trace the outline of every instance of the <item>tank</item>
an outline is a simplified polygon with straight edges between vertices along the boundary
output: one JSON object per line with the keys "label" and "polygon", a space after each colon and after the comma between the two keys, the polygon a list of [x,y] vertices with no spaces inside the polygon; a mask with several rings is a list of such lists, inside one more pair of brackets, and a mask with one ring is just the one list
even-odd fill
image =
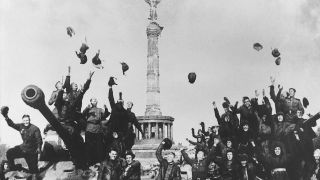
{"label": "tank", "polygon": [[60,123],[45,103],[45,96],[42,90],[38,87],[34,85],[28,85],[22,90],[21,95],[23,101],[28,105],[40,111],[40,112],[54,129],[55,131],[50,130],[45,134],[43,149],[40,156],[40,160],[38,164],[39,170],[39,174],[33,175],[17,171],[12,171],[5,174],[6,178],[13,179],[19,178],[20,179],[39,179],[43,180],[50,179],[57,179],[66,180],[68,179],[91,180],[97,179],[98,173],[98,167],[86,167],[86,161],[85,146],[83,138],[80,133],[76,133],[75,131],[68,131],[68,127]]}

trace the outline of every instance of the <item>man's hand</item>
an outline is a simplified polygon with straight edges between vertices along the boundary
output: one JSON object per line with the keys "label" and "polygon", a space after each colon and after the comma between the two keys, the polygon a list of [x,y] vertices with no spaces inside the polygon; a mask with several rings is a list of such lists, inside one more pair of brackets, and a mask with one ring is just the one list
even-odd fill
{"label": "man's hand", "polygon": [[92,104],[90,104],[92,103],[88,104],[87,108],[92,108]]}
{"label": "man's hand", "polygon": [[192,128],[191,129],[194,133],[194,128]]}
{"label": "man's hand", "polygon": [[275,83],[275,78],[271,76],[270,77],[271,85],[274,85]]}
{"label": "man's hand", "polygon": [[258,98],[259,97],[259,93],[258,90],[255,90],[255,97]]}
{"label": "man's hand", "polygon": [[189,141],[188,137],[187,139],[186,137],[186,141]]}
{"label": "man's hand", "polygon": [[2,114],[4,118],[8,118],[8,114],[9,108],[7,106],[3,106],[2,108],[1,106],[1,114]]}
{"label": "man's hand", "polygon": [[212,104],[214,108],[217,108],[215,100],[214,102],[213,100]]}
{"label": "man's hand", "polygon": [[278,89],[281,89],[282,91],[283,87],[283,86],[279,84],[278,85]]}
{"label": "man's hand", "polygon": [[68,76],[70,76],[71,72],[71,66],[68,66]]}
{"label": "man's hand", "polygon": [[203,126],[204,126],[204,122],[200,122],[200,125]]}
{"label": "man's hand", "polygon": [[90,70],[89,75],[89,76],[90,81],[92,77],[95,72],[96,71],[91,72]]}

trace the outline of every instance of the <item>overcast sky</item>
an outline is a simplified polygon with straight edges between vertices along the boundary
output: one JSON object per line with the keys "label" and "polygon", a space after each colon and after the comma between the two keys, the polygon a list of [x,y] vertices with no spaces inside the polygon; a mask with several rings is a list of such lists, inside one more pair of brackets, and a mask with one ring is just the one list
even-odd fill
{"label": "overcast sky", "polygon": [[[161,104],[162,115],[174,116],[174,138],[176,142],[185,142],[185,137],[191,137],[191,127],[198,128],[201,121],[209,125],[216,124],[211,103],[214,99],[220,107],[224,96],[228,96],[232,102],[241,101],[242,96],[253,97],[255,89],[268,89],[270,75],[275,76],[285,89],[295,86],[298,98],[308,97],[311,105],[307,112],[314,113],[319,112],[320,72],[320,1],[316,0],[189,0],[163,0],[158,6],[158,23],[165,28],[159,38],[160,72]],[[119,85],[114,88],[116,92],[122,91],[125,100],[133,100],[135,115],[144,115],[146,102],[146,89],[147,43],[146,28],[148,24],[149,6],[142,0],[93,0],[89,1],[79,0],[0,0],[0,24],[1,92],[0,105],[10,106],[9,116],[16,122],[21,122],[21,116],[26,113],[31,115],[32,123],[42,128],[48,123],[39,112],[24,104],[20,95],[21,91],[26,85],[35,84],[46,93],[46,102],[54,89],[54,83],[67,73],[67,65],[72,67],[71,81],[83,84],[90,70],[96,70],[91,86],[83,101],[83,107],[87,105],[91,97],[97,97],[101,107],[105,104],[109,105],[107,98],[107,83],[109,76],[117,76]],[[0,136],[3,143],[13,146],[22,142],[19,133],[7,126],[2,116],[0,122]],[[79,49],[86,36],[90,49],[86,52],[89,59],[87,65],[80,65],[74,51]],[[98,70],[92,66],[91,59],[99,48],[106,69]],[[271,55],[271,48],[279,48],[282,60],[280,66],[276,66]],[[192,71],[197,72],[197,81],[193,84],[188,83],[187,74]],[[130,67],[125,77],[122,75],[120,61],[126,61]],[[259,52],[254,51],[252,44],[259,41],[265,48]],[[77,34],[71,38],[66,33],[66,26],[72,26]]]}

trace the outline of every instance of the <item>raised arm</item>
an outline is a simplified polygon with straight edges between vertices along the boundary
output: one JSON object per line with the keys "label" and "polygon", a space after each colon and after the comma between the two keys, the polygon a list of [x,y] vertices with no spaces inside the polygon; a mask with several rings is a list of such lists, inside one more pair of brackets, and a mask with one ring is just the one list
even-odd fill
{"label": "raised arm", "polygon": [[70,76],[71,67],[69,65],[68,67],[68,75],[66,77],[63,87],[63,89],[66,89],[66,93],[72,92],[71,91]]}
{"label": "raised arm", "polygon": [[211,104],[213,104],[215,116],[220,126],[221,121],[221,117],[217,108],[216,103],[214,100],[213,103]]}
{"label": "raised arm", "polygon": [[165,143],[163,140],[159,145],[156,151],[156,155],[157,159],[159,162],[160,163],[161,163],[165,160],[164,159],[162,155],[162,151],[164,147],[163,147]]}
{"label": "raised arm", "polygon": [[201,144],[190,140],[188,138],[186,139],[190,144],[198,146],[196,145],[200,145]]}
{"label": "raised arm", "polygon": [[185,149],[184,149],[180,151],[182,152],[181,153],[184,159],[188,164],[192,166],[193,164],[192,158],[191,160],[190,158],[186,152],[185,153]]}
{"label": "raised arm", "polygon": [[279,84],[279,88],[280,87],[279,89],[276,97],[276,101],[278,101],[280,98],[281,93],[283,89],[283,88],[282,86],[281,88]]}
{"label": "raised arm", "polygon": [[1,107],[1,113],[5,119],[8,125],[9,126],[17,130],[17,131],[21,131],[19,130],[21,129],[19,124],[15,124],[8,116],[9,108],[10,107],[5,106]]}
{"label": "raised arm", "polygon": [[267,115],[271,115],[272,113],[272,107],[268,98],[268,97],[265,96],[264,89],[263,92],[263,99],[265,103],[265,106],[267,111]]}
{"label": "raised arm", "polygon": [[91,72],[90,71],[89,76],[84,85],[83,86],[82,90],[80,90],[84,93],[83,94],[89,89],[91,82],[92,77],[94,73],[95,72]]}
{"label": "raised arm", "polygon": [[204,122],[201,122],[200,124],[201,128],[201,132],[206,136],[210,135],[209,134],[209,132],[206,132],[205,127],[205,126]]}
{"label": "raised arm", "polygon": [[274,88],[275,82],[275,78],[271,76],[270,78],[271,84],[269,87],[270,87],[270,95],[271,99],[275,102],[273,103],[276,103],[276,97]]}
{"label": "raised arm", "polygon": [[104,111],[102,115],[102,119],[105,119],[111,114],[108,109],[106,105],[104,105]]}
{"label": "raised arm", "polygon": [[115,105],[114,95],[113,94],[113,90],[111,86],[109,89],[108,97],[111,108],[112,109],[114,109]]}
{"label": "raised arm", "polygon": [[190,129],[192,130],[192,136],[195,138],[199,138],[197,137],[199,136],[195,135],[194,128]]}
{"label": "raised arm", "polygon": [[20,131],[21,130],[20,125],[15,123],[8,117],[6,118],[5,119],[8,125],[9,126],[14,129],[18,131]]}
{"label": "raised arm", "polygon": [[133,113],[133,115],[132,119],[133,123],[138,130],[143,134],[144,134],[143,129],[142,131],[141,125],[138,121],[135,115]]}
{"label": "raised arm", "polygon": [[320,118],[320,112],[318,112],[318,113],[312,116],[308,119],[304,121],[303,120],[303,124],[306,126],[313,127],[316,125],[316,121]]}
{"label": "raised arm", "polygon": [[54,92],[52,92],[51,96],[48,102],[49,106],[50,105],[54,104],[57,98],[58,94],[55,90]]}

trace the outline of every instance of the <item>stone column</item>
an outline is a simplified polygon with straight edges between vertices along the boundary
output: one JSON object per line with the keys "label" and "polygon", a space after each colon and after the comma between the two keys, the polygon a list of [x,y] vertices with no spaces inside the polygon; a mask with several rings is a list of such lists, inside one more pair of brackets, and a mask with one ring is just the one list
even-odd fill
{"label": "stone column", "polygon": [[134,133],[136,134],[136,138],[134,139],[139,140],[138,137],[137,128],[134,128]]}
{"label": "stone column", "polygon": [[171,135],[171,124],[168,124],[168,138],[171,139],[172,138]]}
{"label": "stone column", "polygon": [[[145,130],[144,124],[146,123],[141,123],[141,127],[144,132]],[[142,135],[139,131],[139,136],[140,138],[138,139],[143,139]]]}
{"label": "stone column", "polygon": [[168,133],[167,124],[165,123],[163,123],[163,138],[167,138],[168,136],[167,137]]}
{"label": "stone column", "polygon": [[147,66],[147,102],[145,115],[148,116],[161,116],[160,103],[160,95],[159,76],[160,78],[159,69],[159,64],[158,43],[158,38],[163,28],[158,23],[154,22],[150,22],[150,23],[147,28],[146,33],[147,31],[148,45]]}
{"label": "stone column", "polygon": [[170,127],[171,131],[171,135],[169,136],[171,136],[171,140],[173,140],[173,126],[172,128],[173,124],[171,124]]}
{"label": "stone column", "polygon": [[151,123],[149,121],[148,126],[149,139],[151,139]]}
{"label": "stone column", "polygon": [[159,139],[159,130],[158,123],[156,121],[155,132],[155,139]]}

